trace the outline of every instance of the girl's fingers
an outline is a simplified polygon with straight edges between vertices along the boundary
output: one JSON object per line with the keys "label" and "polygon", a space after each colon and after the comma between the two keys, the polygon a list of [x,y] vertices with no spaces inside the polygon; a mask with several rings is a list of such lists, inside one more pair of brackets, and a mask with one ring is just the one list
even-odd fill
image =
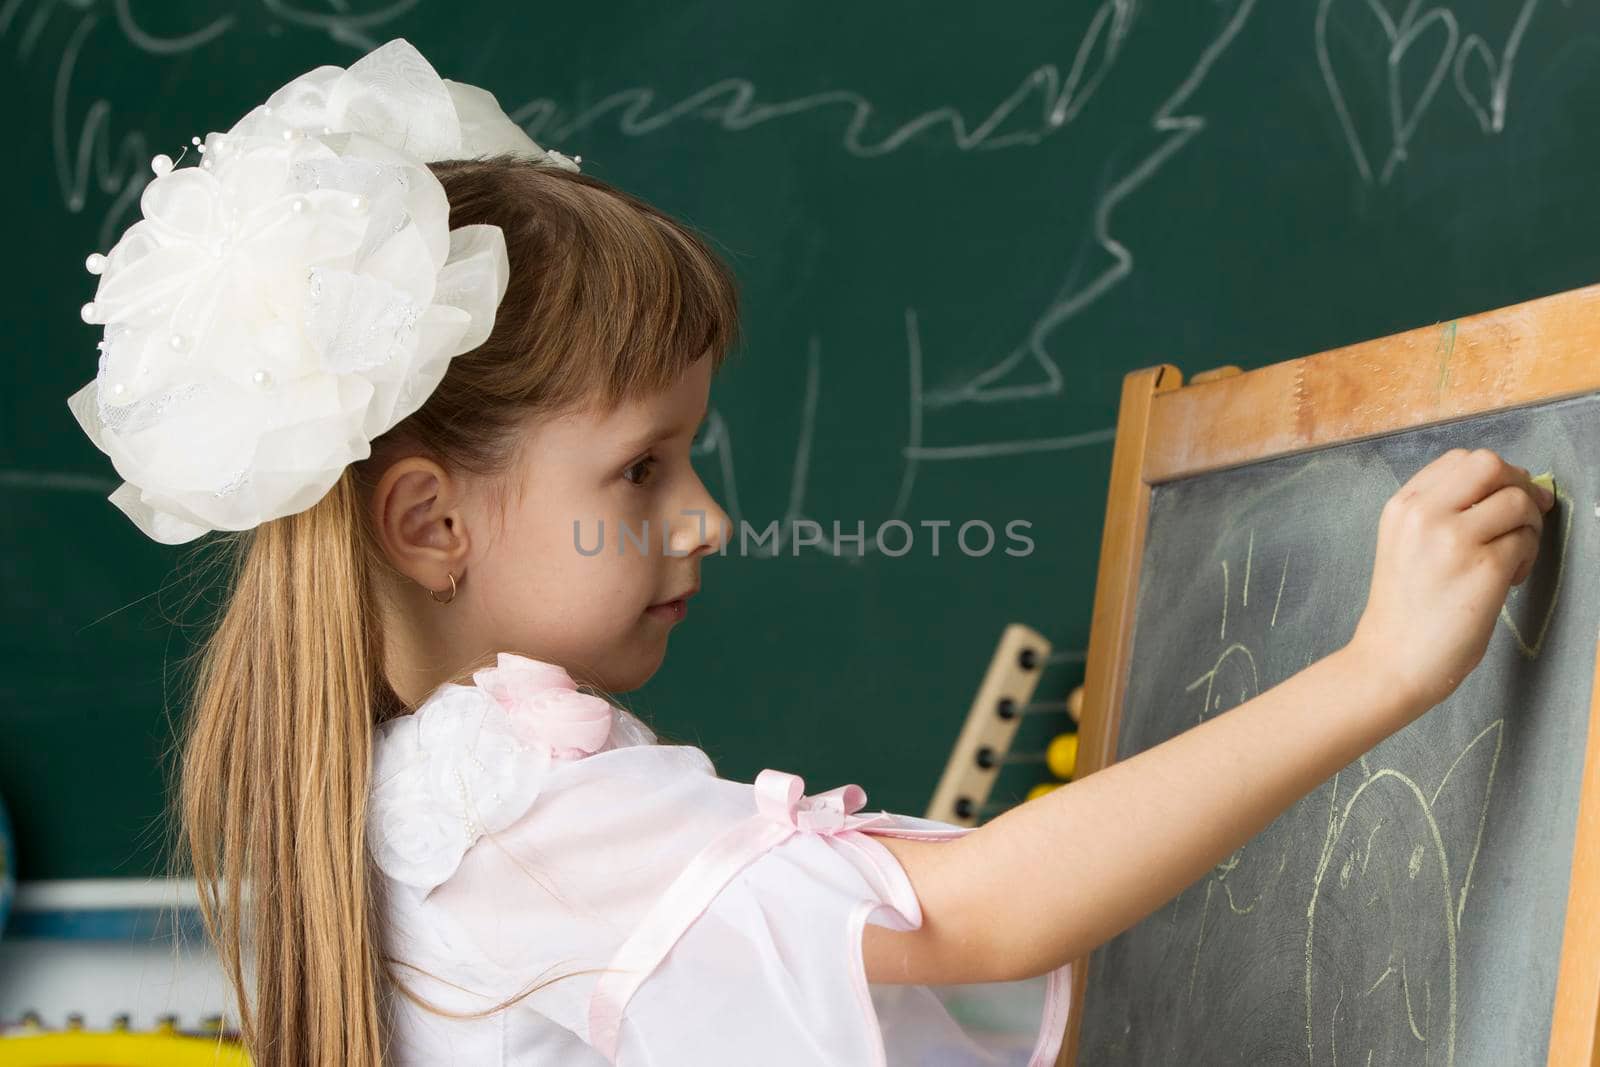
{"label": "girl's fingers", "polygon": [[1519,527],[1531,529],[1536,546],[1543,530],[1544,515],[1531,494],[1533,487],[1525,488],[1519,484],[1504,486],[1460,513],[1459,519],[1470,532],[1476,543],[1488,544]]}
{"label": "girl's fingers", "polygon": [[1501,535],[1486,546],[1504,575],[1508,573],[1510,585],[1519,585],[1529,576],[1536,559],[1540,536],[1527,526],[1519,526]]}
{"label": "girl's fingers", "polygon": [[1464,448],[1455,448],[1444,452],[1414,474],[1405,484],[1397,495],[1413,495],[1431,499],[1438,486],[1448,484],[1457,478],[1456,472],[1458,464],[1470,453]]}
{"label": "girl's fingers", "polygon": [[1531,491],[1530,475],[1526,470],[1508,463],[1497,454],[1487,449],[1477,449],[1458,456],[1447,477],[1439,480],[1436,486],[1440,501],[1455,511],[1462,511],[1480,503],[1503,487],[1517,485]]}

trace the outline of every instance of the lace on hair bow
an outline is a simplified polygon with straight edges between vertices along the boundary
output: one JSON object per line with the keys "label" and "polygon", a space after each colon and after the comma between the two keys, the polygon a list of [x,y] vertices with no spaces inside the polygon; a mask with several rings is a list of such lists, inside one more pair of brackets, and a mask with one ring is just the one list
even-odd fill
{"label": "lace on hair bow", "polygon": [[615,709],[602,698],[578,692],[569,674],[559,666],[501,652],[496,667],[474,672],[475,686],[443,686],[414,713],[383,722],[377,728],[367,826],[368,846],[378,867],[393,880],[428,891],[449,879],[467,851],[483,834],[503,830],[529,811],[555,761],[577,759],[603,749],[610,735]]}
{"label": "lace on hair bow", "polygon": [[442,78],[405,39],[394,39],[346,68],[320,66],[284,85],[226,132],[191,139],[204,156],[200,165],[176,170],[170,157],[157,155],[140,202],[142,214],[106,254],[89,255],[85,267],[101,279],[82,319],[104,325],[96,377],[67,400],[80,426],[126,481],[108,498],[146,534],[161,543],[185,543],[211,530],[240,530],[311,507],[329,490],[349,463],[369,456],[371,440],[420,407],[442,378],[449,360],[484,343],[508,284],[509,265],[501,228],[482,224],[449,229],[449,201],[427,162],[509,154],[576,172],[579,160],[539,147],[502,112],[491,92]]}

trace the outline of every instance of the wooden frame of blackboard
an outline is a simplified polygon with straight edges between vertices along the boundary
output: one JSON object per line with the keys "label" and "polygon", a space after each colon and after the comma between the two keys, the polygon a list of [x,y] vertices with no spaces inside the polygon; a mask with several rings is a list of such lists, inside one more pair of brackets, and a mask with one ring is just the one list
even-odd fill
{"label": "wooden frame of blackboard", "polygon": [[[1199,376],[1186,388],[1179,368],[1165,364],[1134,371],[1124,378],[1113,456],[1087,659],[1077,778],[1114,762],[1136,626],[1135,614],[1152,487],[1164,482],[1398,431],[1600,391],[1600,284],[1508,307],[1241,372],[1231,367]],[[1600,899],[1600,662],[1597,658],[1547,1065],[1600,1064],[1600,909],[1592,905]],[[1072,1007],[1057,1067],[1075,1066],[1090,960],[1074,961]]]}

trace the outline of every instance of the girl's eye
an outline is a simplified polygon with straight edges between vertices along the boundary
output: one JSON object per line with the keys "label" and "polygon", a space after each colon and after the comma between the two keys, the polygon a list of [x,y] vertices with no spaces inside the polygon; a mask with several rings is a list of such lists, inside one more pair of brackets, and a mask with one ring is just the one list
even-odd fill
{"label": "girl's eye", "polygon": [[[624,470],[623,475],[627,480],[636,485],[642,485],[646,481],[657,462],[656,458],[652,456],[646,456]],[[635,472],[639,472],[636,479]]]}

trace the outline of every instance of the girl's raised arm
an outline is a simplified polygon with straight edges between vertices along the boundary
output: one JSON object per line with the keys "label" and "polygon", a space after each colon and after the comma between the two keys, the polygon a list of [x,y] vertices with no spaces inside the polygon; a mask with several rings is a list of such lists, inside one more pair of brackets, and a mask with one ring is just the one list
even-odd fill
{"label": "girl's raised arm", "polygon": [[936,984],[1013,980],[1041,975],[1087,953],[1150,914],[1235,851],[1327,778],[1447,697],[1482,658],[1507,592],[1531,572],[1551,494],[1491,451],[1456,449],[1423,468],[1387,502],[1380,520],[1373,579],[1365,610],[1348,644],[1258,696],[1145,751],[1006,812],[958,840],[934,842],[878,837],[904,865],[922,903],[923,927],[906,933],[868,924],[862,945],[869,982]]}

